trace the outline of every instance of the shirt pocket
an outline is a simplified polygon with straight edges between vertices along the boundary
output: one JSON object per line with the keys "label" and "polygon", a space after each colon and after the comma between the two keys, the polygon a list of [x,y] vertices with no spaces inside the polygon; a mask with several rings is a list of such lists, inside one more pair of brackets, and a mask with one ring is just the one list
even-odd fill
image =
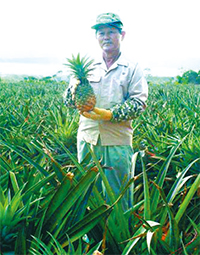
{"label": "shirt pocket", "polygon": [[120,78],[119,77],[119,82],[121,87],[124,100],[126,100],[128,96],[128,88],[130,83],[128,75],[126,72],[122,72]]}
{"label": "shirt pocket", "polygon": [[123,103],[127,98],[127,92],[128,84],[127,77],[125,77],[121,75],[118,79],[118,77],[113,77],[111,80],[109,91],[109,100],[112,106],[119,103]]}

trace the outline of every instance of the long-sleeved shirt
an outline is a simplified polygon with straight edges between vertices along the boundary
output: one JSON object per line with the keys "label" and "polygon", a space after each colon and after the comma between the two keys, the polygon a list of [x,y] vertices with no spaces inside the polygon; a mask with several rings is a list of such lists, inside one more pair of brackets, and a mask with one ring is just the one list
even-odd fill
{"label": "long-sleeved shirt", "polygon": [[[96,96],[96,107],[112,110],[112,119],[109,121],[98,121],[86,118],[81,114],[78,132],[78,138],[94,145],[96,145],[99,137],[100,137],[102,146],[109,145],[132,145],[132,136],[133,132],[131,120],[140,115],[144,110],[146,106],[145,102],[148,96],[148,87],[142,71],[138,64],[131,62],[127,59],[122,54],[114,64],[108,69],[103,59],[98,60],[94,64],[94,69],[89,79],[89,81],[93,89]],[[73,107],[75,106],[71,96],[71,88],[69,86],[65,94],[65,105]]]}

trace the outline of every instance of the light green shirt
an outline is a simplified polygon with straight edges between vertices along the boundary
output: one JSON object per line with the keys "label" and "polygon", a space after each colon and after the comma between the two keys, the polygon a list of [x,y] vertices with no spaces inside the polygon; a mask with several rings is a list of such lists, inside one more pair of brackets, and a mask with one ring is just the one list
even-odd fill
{"label": "light green shirt", "polygon": [[[113,118],[111,121],[96,121],[80,116],[80,123],[78,131],[78,138],[94,145],[96,145],[99,137],[100,137],[102,146],[109,145],[132,145],[132,133],[133,135],[132,122],[130,119],[130,111],[137,112],[137,104],[139,104],[143,110],[146,106],[145,104],[148,94],[148,87],[142,71],[138,64],[128,61],[122,54],[117,61],[108,69],[107,68],[103,59],[94,63],[94,69],[91,76],[88,78],[94,90],[97,100],[96,107],[112,110]],[[131,109],[129,106],[129,100],[131,100]],[[133,118],[139,115],[134,113],[136,115]]]}

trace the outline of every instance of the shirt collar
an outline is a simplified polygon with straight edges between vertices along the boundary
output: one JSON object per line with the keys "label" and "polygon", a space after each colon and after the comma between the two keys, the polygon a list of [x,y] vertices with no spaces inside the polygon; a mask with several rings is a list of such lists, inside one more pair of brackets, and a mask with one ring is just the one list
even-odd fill
{"label": "shirt collar", "polygon": [[128,62],[124,54],[122,52],[121,54],[117,61],[116,60],[117,65],[119,65],[128,66]]}
{"label": "shirt collar", "polygon": [[[128,66],[128,62],[126,58],[122,52],[120,56],[117,60],[113,65],[117,65]],[[94,61],[93,65],[105,65],[105,63],[101,55],[101,58],[100,56]]]}

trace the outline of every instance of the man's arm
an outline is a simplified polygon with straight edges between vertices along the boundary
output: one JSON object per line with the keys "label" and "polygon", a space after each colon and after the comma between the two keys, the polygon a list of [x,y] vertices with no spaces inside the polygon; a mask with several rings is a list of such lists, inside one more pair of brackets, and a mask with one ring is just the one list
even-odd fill
{"label": "man's arm", "polygon": [[120,103],[114,106],[110,109],[112,113],[112,117],[111,121],[113,122],[117,122],[130,120],[135,118],[139,116],[145,110],[146,106],[146,102],[148,95],[148,85],[145,78],[144,77],[143,72],[139,65],[136,65],[136,67],[133,73],[128,89],[128,95],[126,100],[122,103]]}
{"label": "man's arm", "polygon": [[128,90],[128,94],[127,98],[123,103],[119,103],[109,109],[107,109],[95,108],[93,112],[87,113],[83,113],[83,116],[90,118],[94,120],[102,120],[114,122],[118,122],[131,120],[136,118],[145,110],[146,106],[145,100],[146,102],[148,95],[148,86],[146,80],[143,75],[141,68],[137,65],[131,79]]}
{"label": "man's arm", "polygon": [[118,104],[111,108],[110,110],[112,114],[111,122],[118,122],[131,120],[137,118],[145,110],[146,106],[146,104],[140,100],[135,98],[133,98],[126,100],[124,103]]}

